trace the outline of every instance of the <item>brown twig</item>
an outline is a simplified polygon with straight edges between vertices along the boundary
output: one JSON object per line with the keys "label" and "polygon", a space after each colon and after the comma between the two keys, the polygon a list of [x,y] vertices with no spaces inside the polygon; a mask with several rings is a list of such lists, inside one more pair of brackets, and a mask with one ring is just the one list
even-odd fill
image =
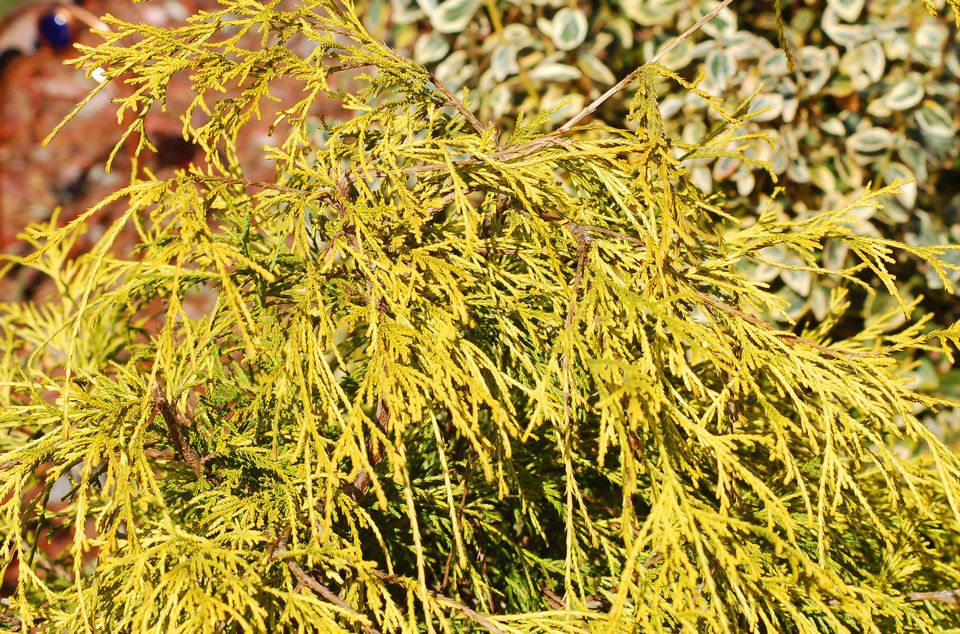
{"label": "brown twig", "polygon": [[472,112],[467,109],[464,103],[459,99],[435,76],[431,76],[431,80],[438,89],[444,96],[449,104],[457,110],[470,124],[478,134],[483,134],[485,128],[475,116]]}
{"label": "brown twig", "polygon": [[716,299],[705,293],[697,291],[696,296],[706,304],[730,315],[744,320],[769,332],[782,339],[791,343],[800,343],[814,348],[828,358],[839,360],[848,360],[852,355],[836,351],[813,340],[796,334],[781,331],[763,320],[748,314],[720,300]]}
{"label": "brown twig", "polygon": [[[361,469],[352,484],[348,485],[353,488],[353,496],[356,502],[364,494],[372,481],[372,477],[365,469]],[[389,421],[390,413],[385,400],[381,398],[378,404],[376,417],[378,426],[382,431],[386,432]],[[377,446],[374,440],[371,440],[371,463],[374,468],[383,460],[384,454]]]}
{"label": "brown twig", "polygon": [[[506,632],[490,620],[484,615],[463,604],[458,602],[451,598],[436,592],[428,591],[429,596],[442,603],[459,611],[488,632],[492,634],[506,634]],[[376,569],[365,569],[366,572],[383,581],[406,586],[408,585],[408,581],[396,575],[385,573]]]}
{"label": "brown twig", "polygon": [[[462,528],[462,522],[468,495],[468,490],[470,470],[469,461],[468,462],[462,484],[462,491],[457,514],[457,522]],[[440,587],[441,591],[445,590],[449,581],[449,576],[451,569],[455,549],[452,545],[445,564],[443,578]]]}
{"label": "brown twig", "polygon": [[453,608],[459,611],[478,625],[492,634],[506,634],[505,631],[490,621],[482,614],[446,596],[436,593],[429,593],[439,602]]}
{"label": "brown twig", "polygon": [[949,589],[947,590],[909,592],[906,597],[906,602],[920,602],[925,601],[949,604],[954,605],[960,605],[960,589]]}
{"label": "brown twig", "polygon": [[175,460],[176,456],[175,452],[169,449],[161,450],[150,447],[146,447],[144,450],[144,455],[148,457],[163,460]]}
{"label": "brown twig", "polygon": [[174,446],[177,456],[189,465],[198,479],[205,480],[204,469],[204,461],[182,433],[181,424],[159,385],[153,388],[152,396],[153,408],[151,419],[159,412],[163,418],[167,428],[168,435]]}
{"label": "brown twig", "polygon": [[643,68],[657,64],[677,46],[692,35],[715,17],[733,1],[731,0],[725,0],[709,12],[684,32],[675,38],[657,54],[638,68],[629,74],[585,107],[560,127],[554,134],[564,134],[570,130],[586,117],[592,114],[606,101],[622,91],[637,78]]}
{"label": "brown twig", "polygon": [[318,581],[312,576],[308,574],[293,560],[289,559],[286,563],[287,566],[298,580],[303,584],[321,596],[329,602],[337,606],[355,618],[362,623],[364,631],[368,634],[380,634],[379,630],[372,626],[369,619],[358,612],[339,597],[323,584]]}
{"label": "brown twig", "polygon": [[4,624],[11,632],[19,632],[21,628],[21,619],[17,617],[9,617],[4,615],[0,615],[0,624]]}

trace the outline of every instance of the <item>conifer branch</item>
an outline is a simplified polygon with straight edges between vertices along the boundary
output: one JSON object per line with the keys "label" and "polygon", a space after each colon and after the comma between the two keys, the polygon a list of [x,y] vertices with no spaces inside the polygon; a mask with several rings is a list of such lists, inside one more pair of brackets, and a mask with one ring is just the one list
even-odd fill
{"label": "conifer branch", "polygon": [[[457,522],[462,528],[462,523],[467,501],[469,486],[470,467],[469,462],[463,477],[461,495],[457,511]],[[445,590],[450,580],[450,575],[454,554],[456,548],[452,544],[444,568],[443,577],[440,586],[441,591]]]}
{"label": "conifer branch", "polygon": [[[569,332],[573,325],[577,304],[577,300],[589,252],[590,240],[583,228],[572,221],[568,221],[564,226],[573,237],[578,247],[578,257],[572,285],[572,297],[568,307],[565,319],[565,330]],[[571,383],[570,368],[570,354],[563,354],[562,364],[564,377],[563,393],[564,405],[564,419],[568,425],[570,421],[570,387]]]}
{"label": "conifer branch", "polygon": [[[551,134],[520,130],[512,146],[501,147],[457,99],[421,67],[394,55],[366,33],[351,6],[338,13],[337,0],[286,8],[224,0],[231,30],[264,28],[267,46],[218,37],[228,23],[209,13],[182,29],[123,25],[108,46],[90,50],[84,63],[128,72],[137,93],[122,109],[142,113],[168,84],[170,73],[189,73],[207,123],[186,128],[208,149],[209,172],[142,180],[124,191],[141,240],[133,257],[71,260],[70,238],[99,207],[67,227],[33,231],[42,248],[27,264],[48,267],[66,298],[89,297],[91,310],[0,306],[0,378],[17,392],[0,391],[0,428],[9,430],[0,460],[0,532],[14,548],[36,541],[24,496],[46,463],[65,473],[82,462],[111,485],[81,488],[63,500],[77,536],[93,518],[102,548],[90,569],[72,555],[22,561],[17,591],[24,625],[82,631],[76,613],[107,632],[271,630],[281,626],[403,634],[447,628],[491,632],[621,630],[627,617],[652,633],[672,632],[688,614],[691,629],[748,623],[758,613],[771,631],[792,631],[820,617],[826,596],[838,629],[884,629],[907,621],[950,625],[956,615],[921,602],[960,605],[960,591],[878,591],[874,580],[883,570],[925,586],[956,577],[960,528],[960,460],[927,426],[915,406],[936,402],[904,385],[891,353],[933,348],[927,338],[954,334],[883,323],[825,345],[827,334],[796,335],[764,320],[759,307],[777,305],[774,293],[744,279],[737,260],[778,245],[816,257],[840,220],[831,214],[795,233],[762,221],[743,233],[715,229],[732,218],[719,200],[699,190],[663,135],[582,125],[605,105],[596,101]],[[330,72],[363,65],[353,92],[326,91],[356,116],[348,122],[319,121],[324,146],[307,115],[288,117],[291,133],[268,150],[277,183],[244,179],[231,148],[273,80],[289,76],[323,87]],[[157,386],[145,395],[134,387],[186,372],[203,387],[204,415],[194,418]],[[857,236],[877,284],[898,298],[892,274],[882,265],[896,244]],[[162,423],[160,443],[117,451],[118,431]],[[184,312],[186,278],[210,282],[215,306]],[[231,440],[217,445],[230,469],[218,478],[194,422]],[[307,61],[275,44],[305,30],[322,48]],[[167,307],[166,338],[143,336],[142,315],[159,304]],[[631,76],[648,89],[668,51],[701,26],[699,22]],[[887,440],[907,437],[927,444],[928,460],[904,459]],[[702,156],[739,156],[722,133],[696,144]],[[397,450],[411,473],[378,487],[381,471]],[[633,112],[656,119],[657,94],[641,91]],[[64,385],[64,363],[85,380],[82,392]],[[211,486],[183,485],[183,462]],[[263,342],[256,364],[242,355],[246,340]],[[265,279],[229,281],[234,270],[268,272]],[[312,89],[293,111],[306,114],[323,90]],[[864,341],[895,341],[865,360]],[[356,504],[375,488],[377,509]],[[67,404],[66,435],[53,430]],[[243,98],[221,97],[239,81]],[[120,225],[97,248],[107,254]],[[813,332],[835,333],[828,319]],[[887,545],[905,555],[890,563]],[[446,438],[457,438],[447,463]]]}

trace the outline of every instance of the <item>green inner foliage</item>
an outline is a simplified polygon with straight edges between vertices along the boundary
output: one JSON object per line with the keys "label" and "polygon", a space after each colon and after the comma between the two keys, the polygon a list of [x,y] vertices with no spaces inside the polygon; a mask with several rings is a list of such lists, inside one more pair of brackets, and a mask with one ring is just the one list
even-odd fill
{"label": "green inner foliage", "polygon": [[[722,197],[702,192],[691,179],[691,167],[706,159],[737,158],[754,139],[742,116],[665,67],[653,63],[636,70],[628,125],[581,124],[547,132],[549,116],[512,121],[509,134],[477,120],[464,102],[428,71],[370,37],[350,5],[310,0],[291,8],[232,0],[176,29],[113,22],[104,45],[84,49],[79,64],[133,87],[119,108],[135,116],[123,139],[141,139],[146,115],[175,73],[190,73],[197,99],[183,116],[185,135],[205,149],[207,162],[162,181],[147,174],[71,223],[31,228],[36,252],[16,262],[47,273],[62,291],[53,301],[0,306],[0,564],[15,562],[19,580],[4,619],[25,631],[76,632],[721,632],[932,631],[960,624],[949,593],[960,585],[960,461],[917,416],[956,404],[909,390],[895,355],[912,349],[950,351],[960,340],[960,324],[932,330],[925,319],[904,324],[915,303],[902,297],[888,267],[898,253],[929,265],[949,289],[951,246],[911,246],[857,232],[859,213],[896,189],[871,189],[848,205],[797,220],[782,220],[772,203],[749,223],[731,216]],[[772,246],[798,258],[783,268],[837,281],[824,317],[786,330],[763,319],[788,305],[743,270],[764,263]],[[237,135],[284,76],[303,83],[303,101],[286,105],[266,157],[277,166],[273,182],[251,181],[236,156]],[[667,136],[656,90],[665,80],[707,102],[719,123],[695,144]],[[895,307],[856,333],[837,331],[854,290],[874,294],[877,285]],[[88,255],[69,256],[85,222],[117,199],[126,210]],[[337,124],[310,116],[318,99],[337,99],[353,116]],[[70,545],[57,554],[40,547],[55,526],[73,527]],[[820,253],[841,244],[856,257],[851,265],[825,269]],[[136,254],[118,254],[110,247],[120,231],[132,228],[141,236]],[[904,456],[902,441],[917,443],[923,450]],[[239,96],[223,98],[224,86],[243,88]]]}

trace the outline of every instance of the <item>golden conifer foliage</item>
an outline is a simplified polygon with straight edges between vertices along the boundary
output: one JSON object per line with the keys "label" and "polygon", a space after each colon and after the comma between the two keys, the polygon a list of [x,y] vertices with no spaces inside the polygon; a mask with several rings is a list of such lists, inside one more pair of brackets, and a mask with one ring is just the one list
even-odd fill
{"label": "golden conifer foliage", "polygon": [[[545,134],[542,120],[518,123],[506,139],[421,68],[368,36],[351,6],[332,0],[304,0],[293,9],[249,0],[225,0],[222,12],[197,14],[186,27],[169,29],[115,22],[103,45],[85,50],[80,63],[135,88],[119,107],[139,116],[123,138],[141,138],[143,119],[175,73],[191,73],[196,97],[183,132],[206,150],[209,167],[188,169],[168,180],[140,177],[121,193],[128,209],[90,253],[70,260],[70,246],[96,208],[64,227],[33,227],[36,253],[20,262],[49,274],[63,293],[57,301],[0,307],[0,563],[16,562],[20,578],[5,620],[24,631],[83,632],[741,632],[932,631],[960,623],[951,590],[960,587],[960,461],[915,416],[921,410],[955,405],[913,393],[898,375],[894,352],[957,345],[960,327],[927,333],[923,319],[903,327],[895,314],[852,336],[833,333],[833,320],[848,308],[847,294],[836,292],[827,321],[782,332],[762,319],[783,306],[737,268],[779,245],[800,255],[809,270],[871,289],[873,281],[900,297],[886,266],[898,251],[942,267],[946,247],[911,247],[853,232],[857,207],[876,204],[890,189],[871,191],[853,208],[828,211],[804,222],[783,222],[771,210],[749,223],[735,220],[686,178],[691,159],[737,155],[740,119],[704,94],[723,122],[699,145],[687,146],[663,134],[654,87],[665,79],[698,89],[655,63],[636,71],[632,120],[621,130],[576,122]],[[304,82],[304,98],[284,111],[287,129],[265,153],[276,165],[275,182],[248,181],[236,155],[237,134],[270,96],[270,81],[290,75]],[[57,558],[37,550],[43,527],[53,522],[75,527],[72,547]],[[860,264],[840,271],[820,269],[816,253],[835,240],[856,252]],[[332,98],[355,113],[346,123],[316,123],[309,115],[316,100]],[[130,225],[141,235],[137,254],[116,255],[110,242]],[[63,511],[45,511],[54,483],[69,480]],[[922,457],[905,457],[895,449],[900,438],[923,443]],[[332,87],[332,76],[354,72],[355,92]],[[199,291],[216,299],[200,314],[186,306]],[[219,90],[240,85],[243,95],[225,100]],[[240,46],[250,32],[263,36],[256,48]],[[312,53],[296,56],[292,44],[306,40]]]}

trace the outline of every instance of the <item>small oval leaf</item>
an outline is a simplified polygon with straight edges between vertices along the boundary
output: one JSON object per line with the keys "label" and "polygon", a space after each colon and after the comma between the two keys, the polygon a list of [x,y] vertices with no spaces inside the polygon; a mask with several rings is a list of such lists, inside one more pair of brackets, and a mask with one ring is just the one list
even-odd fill
{"label": "small oval leaf", "polygon": [[882,45],[876,40],[871,40],[858,47],[857,51],[861,58],[861,64],[864,71],[869,78],[874,82],[880,81],[883,76],[886,64],[886,60]]}
{"label": "small oval leaf", "polygon": [[480,4],[480,0],[444,0],[430,15],[430,20],[436,30],[442,33],[457,33],[463,31],[473,17]]}
{"label": "small oval leaf", "polygon": [[847,142],[847,146],[853,151],[862,154],[870,154],[880,152],[889,148],[892,143],[893,137],[891,132],[883,128],[874,127],[857,132],[850,136]]}
{"label": "small oval leaf", "polygon": [[575,67],[569,65],[556,62],[545,62],[540,63],[530,71],[530,77],[537,81],[572,81],[580,78],[582,72]]}
{"label": "small oval leaf", "polygon": [[612,71],[598,58],[594,55],[588,53],[579,56],[578,61],[578,65],[588,77],[596,81],[605,86],[616,84],[616,78]]}
{"label": "small oval leaf", "polygon": [[586,16],[579,9],[563,8],[554,16],[550,36],[557,48],[564,51],[573,50],[583,43],[586,38],[588,30],[588,25]]}
{"label": "small oval leaf", "polygon": [[906,110],[912,108],[921,102],[924,96],[924,91],[919,81],[913,77],[908,77],[899,82],[885,95],[884,100],[888,108],[892,110]]}
{"label": "small oval leaf", "polygon": [[517,52],[516,47],[511,44],[500,44],[494,50],[491,56],[491,71],[494,77],[499,83],[506,79],[506,78],[519,72],[520,68],[517,59]]}
{"label": "small oval leaf", "polygon": [[750,117],[751,120],[758,122],[770,121],[779,117],[782,111],[784,100],[783,94],[775,93],[765,93],[757,96],[752,102],[750,106],[750,113],[759,113]]}
{"label": "small oval leaf", "polygon": [[414,60],[421,64],[428,64],[442,60],[450,50],[450,46],[446,38],[440,33],[435,31],[420,37],[417,41],[414,47]]}
{"label": "small oval leaf", "polygon": [[926,100],[921,108],[917,111],[915,115],[917,123],[923,132],[932,136],[944,138],[953,138],[955,134],[952,124],[952,118],[945,108],[936,102],[931,100]]}
{"label": "small oval leaf", "polygon": [[723,50],[714,50],[709,53],[706,58],[706,67],[707,79],[720,85],[726,85],[727,81],[734,75],[736,68],[734,61],[729,53]]}
{"label": "small oval leaf", "polygon": [[827,5],[836,12],[839,17],[846,22],[851,23],[858,20],[865,4],[864,0],[827,0]]}
{"label": "small oval leaf", "polygon": [[893,162],[886,167],[883,173],[884,181],[888,184],[898,181],[903,183],[899,186],[900,191],[896,196],[897,200],[907,209],[911,209],[915,206],[918,191],[917,184],[912,171],[905,165],[901,163]]}

